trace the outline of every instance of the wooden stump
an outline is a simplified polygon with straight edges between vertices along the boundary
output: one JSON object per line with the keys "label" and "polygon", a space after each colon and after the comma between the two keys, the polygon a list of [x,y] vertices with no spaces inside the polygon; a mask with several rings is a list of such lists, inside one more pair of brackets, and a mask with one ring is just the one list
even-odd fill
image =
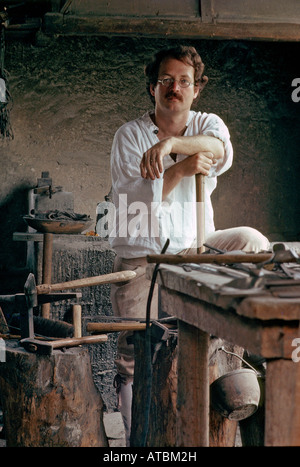
{"label": "wooden stump", "polygon": [[18,341],[6,341],[6,362],[0,364],[0,394],[4,416],[4,424],[7,446],[12,447],[104,447],[108,446],[103,423],[103,405],[101,396],[96,387],[93,380],[89,354],[87,348],[76,347],[65,351],[55,350],[52,356],[44,356],[28,352],[18,345]]}
{"label": "wooden stump", "polygon": [[[177,368],[178,358],[177,339],[172,336],[162,347],[159,352],[155,363],[152,368],[151,402],[150,406],[148,428],[145,446],[152,447],[176,447],[177,390]],[[131,446],[142,446],[141,439],[145,422],[145,412],[147,404],[145,386],[147,377],[145,359],[145,332],[136,332],[134,340],[135,354],[135,370],[133,392]],[[235,446],[237,422],[224,418],[210,407],[210,416],[209,446]],[[228,372],[241,367],[241,361],[237,358],[217,350],[224,342],[219,339],[210,339],[209,352],[209,379],[210,383],[219,377]],[[226,344],[226,349],[242,356],[243,350],[239,347]]]}

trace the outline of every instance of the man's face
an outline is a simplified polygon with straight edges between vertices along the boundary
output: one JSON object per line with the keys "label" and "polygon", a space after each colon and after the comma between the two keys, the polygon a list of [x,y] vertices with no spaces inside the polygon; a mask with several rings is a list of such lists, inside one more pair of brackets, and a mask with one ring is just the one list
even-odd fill
{"label": "man's face", "polygon": [[159,70],[158,79],[171,78],[175,80],[170,86],[164,86],[159,82],[154,86],[150,87],[151,94],[155,97],[155,102],[157,110],[160,110],[166,112],[180,112],[190,110],[192,104],[195,98],[197,97],[199,90],[197,86],[191,85],[185,88],[179,87],[179,80],[184,79],[194,84],[194,68],[191,66],[179,60],[171,58],[167,58],[161,62]]}

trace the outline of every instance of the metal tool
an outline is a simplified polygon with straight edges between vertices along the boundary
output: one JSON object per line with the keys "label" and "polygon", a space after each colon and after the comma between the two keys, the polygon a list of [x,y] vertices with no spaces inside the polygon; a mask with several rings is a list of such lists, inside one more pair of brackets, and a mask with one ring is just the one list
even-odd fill
{"label": "metal tool", "polygon": [[187,272],[193,271],[193,270],[207,273],[216,274],[220,274],[235,278],[244,278],[249,276],[249,273],[245,271],[239,271],[233,270],[227,267],[218,265],[212,265],[214,266],[203,264],[186,263],[181,265],[183,269]]}
{"label": "metal tool", "polygon": [[151,328],[151,333],[152,355],[152,364],[155,364],[159,350],[161,349],[163,345],[168,339],[173,332],[173,335],[175,331],[169,328],[165,325],[157,321],[153,321]]}

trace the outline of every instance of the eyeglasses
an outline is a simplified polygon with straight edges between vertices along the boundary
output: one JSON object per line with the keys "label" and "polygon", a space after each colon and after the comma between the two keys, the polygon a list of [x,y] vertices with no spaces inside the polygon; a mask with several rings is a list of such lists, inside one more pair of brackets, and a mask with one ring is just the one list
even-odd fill
{"label": "eyeglasses", "polygon": [[183,78],[178,80],[176,80],[172,78],[165,78],[161,79],[158,79],[157,82],[161,84],[165,87],[170,87],[174,82],[178,82],[179,86],[182,88],[186,88],[192,85],[195,85],[195,83],[192,83],[187,80]]}

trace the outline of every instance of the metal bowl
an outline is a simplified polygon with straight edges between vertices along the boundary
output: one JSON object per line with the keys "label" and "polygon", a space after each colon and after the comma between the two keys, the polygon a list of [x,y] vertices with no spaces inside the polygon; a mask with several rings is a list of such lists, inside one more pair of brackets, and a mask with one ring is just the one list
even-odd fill
{"label": "metal bowl", "polygon": [[43,219],[36,218],[29,216],[23,216],[24,220],[26,221],[29,226],[33,228],[39,232],[45,233],[68,234],[73,234],[80,233],[87,229],[93,222],[92,218],[86,221],[80,220],[65,220]]}
{"label": "metal bowl", "polygon": [[237,370],[232,371],[220,377],[210,385],[210,395],[212,407],[223,416],[231,420],[242,420],[254,414],[258,407],[260,398],[260,388],[257,377],[257,373],[251,369],[242,368]]}

